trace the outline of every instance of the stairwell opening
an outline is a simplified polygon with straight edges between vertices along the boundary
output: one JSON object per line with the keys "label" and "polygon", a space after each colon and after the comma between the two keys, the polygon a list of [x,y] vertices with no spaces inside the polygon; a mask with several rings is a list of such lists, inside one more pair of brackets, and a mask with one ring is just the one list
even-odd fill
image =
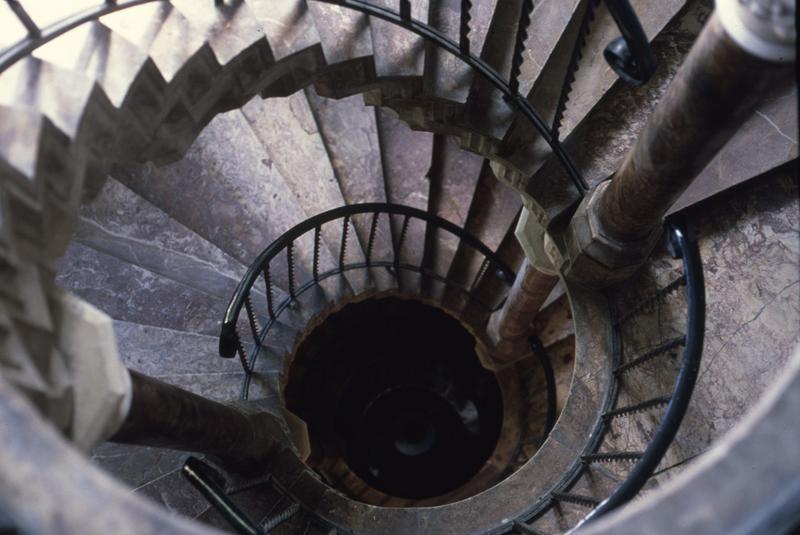
{"label": "stairwell opening", "polygon": [[419,301],[394,297],[380,297],[349,304],[329,315],[306,335],[299,345],[289,370],[284,394],[287,408],[307,422],[312,452],[306,462],[332,486],[361,501],[384,505],[410,505],[444,496],[470,485],[497,447],[503,425],[503,396],[496,374],[482,366],[476,351],[476,339],[462,323],[441,309]]}

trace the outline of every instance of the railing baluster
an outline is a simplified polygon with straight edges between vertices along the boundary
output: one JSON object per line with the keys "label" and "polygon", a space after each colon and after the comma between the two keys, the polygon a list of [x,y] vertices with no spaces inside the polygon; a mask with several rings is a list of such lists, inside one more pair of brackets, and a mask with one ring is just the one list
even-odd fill
{"label": "railing baluster", "polygon": [[245,305],[246,313],[254,340],[258,344],[260,341],[260,326],[257,318],[255,314],[251,296],[249,289],[245,295]]}
{"label": "railing baluster", "polygon": [[274,310],[273,299],[273,293],[271,277],[270,273],[269,262],[264,267],[262,272],[265,282],[266,290],[267,306],[269,315],[271,320],[275,320],[276,315]]}
{"label": "railing baluster", "polygon": [[235,331],[236,337],[236,343],[237,353],[239,357],[245,372],[249,373],[251,372],[250,367],[248,354],[243,344],[237,327]]}
{"label": "railing baluster", "polygon": [[374,246],[375,237],[379,218],[380,212],[375,212],[372,218],[366,254],[366,265],[371,268],[371,259]]}
{"label": "railing baluster", "polygon": [[314,228],[314,245],[313,256],[312,273],[314,281],[319,282],[319,262],[320,258],[321,236],[321,229],[319,225]]}
{"label": "railing baluster", "polygon": [[488,257],[485,257],[478,271],[471,284],[470,289],[470,293],[474,291],[485,274],[487,270],[489,265],[489,261]]}
{"label": "railing baluster", "polygon": [[9,6],[16,16],[26,29],[31,37],[35,38],[41,36],[41,30],[35,23],[18,0],[6,0]]}
{"label": "railing baluster", "polygon": [[347,244],[349,229],[350,216],[346,215],[343,220],[343,225],[342,236],[339,255],[339,269],[342,270],[344,266],[344,261],[346,256]]}
{"label": "railing baluster", "polygon": [[519,87],[519,79],[525,46],[525,42],[527,41],[531,15],[534,7],[533,0],[523,0],[521,7],[521,11],[517,30],[516,41],[512,59],[509,86],[512,94],[517,94]]}
{"label": "railing baluster", "polygon": [[399,11],[401,18],[405,21],[411,20],[411,4],[410,0],[399,0]]}
{"label": "railing baluster", "polygon": [[586,6],[567,68],[558,102],[557,103],[551,130],[552,135],[555,140],[559,139],[560,128],[563,117],[578,67],[590,28],[590,24],[594,19],[594,10],[601,0],[586,0]]}
{"label": "railing baluster", "polygon": [[471,15],[472,1],[470,0],[461,0],[460,27],[460,34],[459,47],[462,54],[466,55],[470,55],[470,43],[469,39]]}
{"label": "railing baluster", "polygon": [[397,245],[394,252],[394,264],[396,268],[399,267],[402,248],[407,234],[409,224],[410,216],[405,214],[403,221],[400,234]]}
{"label": "railing baluster", "polygon": [[295,271],[293,251],[294,246],[294,242],[289,242],[286,247],[287,257],[288,279],[289,293],[292,300],[296,300],[295,291]]}

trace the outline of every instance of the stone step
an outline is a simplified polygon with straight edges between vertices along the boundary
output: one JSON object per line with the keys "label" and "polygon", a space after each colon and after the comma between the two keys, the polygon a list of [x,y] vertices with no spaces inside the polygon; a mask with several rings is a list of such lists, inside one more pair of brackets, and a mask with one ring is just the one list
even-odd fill
{"label": "stone step", "polygon": [[[439,98],[459,102],[466,102],[475,75],[473,69],[453,55],[428,42],[425,60],[423,88],[423,95],[427,98]],[[462,2],[458,0],[444,0],[437,2],[430,2],[428,20],[429,24],[441,32],[456,43],[460,43],[461,9]],[[474,3],[469,14],[471,18],[470,23],[469,41],[470,51],[478,55],[483,48],[491,20],[496,10],[497,0],[482,0]]]}
{"label": "stone step", "polygon": [[[465,225],[470,207],[474,200],[477,183],[483,167],[484,159],[478,155],[461,150],[454,139],[440,135],[435,135],[431,170],[429,175],[431,184],[428,211],[461,227]],[[445,231],[436,231],[427,236],[432,240],[430,266],[438,275],[447,276],[461,241],[454,235]],[[434,285],[431,297],[438,300],[442,298],[447,288],[443,284]]]}
{"label": "stone step", "polygon": [[[318,96],[312,89],[306,89],[306,96],[326,149],[344,201],[347,205],[371,202],[387,202],[376,114],[376,110],[365,106],[359,96],[336,100]],[[380,218],[373,242],[373,258],[391,258],[392,245],[388,220],[385,216]],[[371,222],[368,218],[360,217],[353,222],[365,255],[369,240]]]}
{"label": "stone step", "polygon": [[[521,206],[520,195],[508,186],[495,179],[489,167],[484,164],[469,208],[469,212],[464,227],[466,231],[480,240],[495,252],[500,245],[504,237],[509,231],[513,232],[515,221]],[[484,256],[471,247],[460,243],[449,269],[447,277],[468,288],[474,281],[475,274],[479,271],[484,260]],[[466,303],[465,297],[461,292],[449,291],[445,294],[444,302],[445,306],[454,310],[460,310]],[[509,266],[511,270],[518,266]]]}
{"label": "stone step", "polygon": [[[413,131],[387,111],[379,109],[377,113],[379,137],[380,141],[387,200],[391,203],[409,206],[427,211],[429,198],[430,184],[428,177],[432,156],[432,134]],[[417,266],[421,265],[423,256],[425,229],[423,222],[415,220],[409,222],[404,240],[400,243],[403,224],[403,217],[393,215],[391,225],[394,246],[399,248],[400,262]],[[409,289],[419,288],[419,277],[403,270],[401,278]]]}
{"label": "stone step", "polygon": [[167,328],[180,331],[193,332],[214,336],[218,335],[220,322],[228,302],[164,276],[159,275],[74,242],[69,245],[64,256],[56,262],[56,281],[58,285],[72,292],[107,313],[114,319]]}
{"label": "stone step", "polygon": [[306,0],[245,0],[248,6],[261,25],[278,69],[276,82],[262,92],[262,96],[288,96],[309,84],[317,72],[327,66],[319,33]]}
{"label": "stone step", "polygon": [[[604,4],[593,11],[596,17],[589,25],[590,30],[574,73],[575,78],[568,93],[558,130],[560,140],[567,139],[613,87],[619,87],[622,94],[632,90],[623,83],[610,67],[603,56],[603,51],[608,44],[619,35],[619,29]],[[564,80],[579,32],[585,9],[573,7],[571,19],[564,27],[562,37],[553,43],[552,51],[545,59],[528,91],[528,100],[551,128],[554,123],[554,115],[564,87]],[[502,160],[492,165],[498,177],[512,184],[524,183],[544,162],[552,152],[545,141],[527,120],[519,117],[512,125],[508,125],[503,137]],[[681,18],[677,17],[686,5],[686,0],[669,0],[647,8],[637,10],[643,28],[651,43],[663,33],[669,34],[675,28],[680,29],[682,25]],[[644,85],[649,86],[657,83],[655,79]],[[692,41],[696,31],[690,32]]]}
{"label": "stone step", "polygon": [[[305,219],[346,204],[330,161],[328,153],[304,93],[299,92],[287,98],[272,98],[266,101],[252,100],[241,110],[262,145],[264,153],[284,180],[287,186],[293,193],[295,202],[301,209]],[[341,254],[342,230],[335,221],[322,227],[322,239],[327,248],[320,257],[322,271],[333,268]],[[347,254],[350,261],[363,261],[364,255],[360,244],[356,236],[348,235]],[[358,272],[350,272],[346,275],[353,285],[359,285]]]}
{"label": "stone step", "polygon": [[74,236],[74,241],[103,253],[223,299],[229,299],[246,269],[243,265],[116,180],[110,178],[96,199],[82,206],[80,220]]}
{"label": "stone step", "polygon": [[[304,211],[296,203],[295,197],[271,161],[242,113],[236,111],[218,115],[202,132],[184,158],[178,162],[157,168],[149,164],[118,167],[112,173],[115,178],[181,223],[244,265],[249,265],[263,249],[288,229],[305,219]],[[281,262],[273,271],[279,286],[285,290],[286,272],[285,263]],[[300,256],[302,263],[297,272],[310,272],[311,259]],[[306,246],[297,251],[310,251]]]}

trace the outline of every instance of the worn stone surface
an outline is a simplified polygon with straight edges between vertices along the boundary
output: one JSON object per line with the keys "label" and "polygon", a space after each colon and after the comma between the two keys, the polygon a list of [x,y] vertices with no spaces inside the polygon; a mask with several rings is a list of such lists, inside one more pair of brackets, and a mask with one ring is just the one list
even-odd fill
{"label": "worn stone surface", "polygon": [[327,4],[320,2],[309,2],[308,7],[314,20],[315,26],[320,37],[326,60],[330,64],[346,61],[355,58],[372,56],[372,40],[369,28],[370,21],[368,16],[346,8]]}
{"label": "worn stone surface", "polygon": [[[590,187],[609,177],[618,167],[632,146],[692,45],[703,24],[710,14],[712,6],[702,0],[693,3],[680,18],[676,20],[651,43],[658,65],[656,72],[647,84],[637,87],[633,87],[618,83],[596,101],[588,116],[580,122],[566,139],[563,144]],[[576,189],[567,185],[567,176],[561,164],[554,159],[549,161],[537,171],[543,160],[527,159],[519,162],[527,173],[533,173],[525,190],[545,211],[550,219],[576,202],[579,198]]]}
{"label": "worn stone surface", "polygon": [[[432,134],[413,131],[385,110],[377,109],[378,125],[387,198],[389,202],[427,210],[429,201],[430,183],[427,176],[431,165],[432,151]],[[408,229],[408,234],[401,251],[403,262],[420,265],[422,258],[425,228],[417,221],[412,221]],[[401,218],[393,218],[392,229],[395,244],[398,243],[402,222]]]}
{"label": "worn stone surface", "polygon": [[137,193],[244,265],[248,265],[270,243],[281,234],[304,219],[305,215],[271,159],[266,153],[241,112],[235,111],[217,116],[200,135],[184,158],[178,162],[158,168],[150,164],[114,168],[112,175]]}
{"label": "worn stone surface", "polygon": [[[310,88],[306,93],[312,111],[329,156],[345,204],[356,204],[370,202],[387,202],[387,198],[381,156],[381,148],[377,125],[376,109],[365,106],[360,95],[339,100],[335,100],[317,96]],[[374,242],[376,258],[391,258],[391,236],[388,223],[385,216],[377,228]],[[366,248],[368,241],[371,222],[361,217],[356,217],[354,222],[362,248]]]}
{"label": "worn stone surface", "polygon": [[797,104],[797,89],[793,78],[787,78],[783,83],[775,87],[757,107],[753,114],[739,129],[670,209],[669,213],[675,212],[709,197],[717,193],[770,170],[798,156],[797,134],[798,130]]}
{"label": "worn stone surface", "polygon": [[109,179],[100,195],[90,203],[82,206],[81,217],[73,239],[78,243],[199,290],[224,299],[230,297],[244,272],[244,266],[226,254],[114,179]]}
{"label": "worn stone surface", "polygon": [[[797,185],[791,167],[775,171],[687,212],[695,223],[704,265],[707,304],[704,352],[697,384],[685,419],[654,480],[660,484],[682,471],[692,459],[709,449],[714,442],[737,423],[777,378],[792,349],[799,339],[797,326],[800,321],[800,280]],[[629,322],[622,333],[627,360],[685,331],[685,298],[682,289]],[[671,392],[681,353],[680,348],[655,359],[623,376],[619,405],[631,404]],[[653,409],[644,413],[614,420],[607,444],[616,448],[641,449],[654,433],[664,409]],[[640,276],[628,299],[629,306],[676,277],[678,262],[668,257],[663,250]]]}
{"label": "worn stone surface", "polygon": [[[468,95],[474,76],[473,69],[453,55],[429,43],[426,55],[424,89],[426,96],[430,96],[464,102]],[[460,43],[461,2],[457,0],[444,0],[432,3],[429,14],[429,23],[456,43]],[[491,20],[498,0],[483,0],[472,4],[469,39],[471,52],[476,55],[482,50]]]}
{"label": "worn stone surface", "polygon": [[[371,19],[370,24],[375,59],[376,73],[383,77],[406,76],[421,76],[423,72],[425,56],[425,42],[422,38],[391,23],[377,19]],[[429,0],[411,0],[411,17],[424,23],[428,21]],[[375,4],[397,11],[398,3],[392,0],[377,0]]]}
{"label": "worn stone surface", "polygon": [[57,283],[109,314],[114,319],[165,327],[177,330],[216,335],[226,304],[224,300],[76,243],[72,243],[64,256],[57,264]]}

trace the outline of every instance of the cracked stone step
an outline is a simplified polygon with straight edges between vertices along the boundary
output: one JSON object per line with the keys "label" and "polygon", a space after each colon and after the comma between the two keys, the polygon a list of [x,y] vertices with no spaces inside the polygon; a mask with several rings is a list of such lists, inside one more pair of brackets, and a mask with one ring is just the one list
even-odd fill
{"label": "cracked stone step", "polygon": [[97,198],[82,207],[80,220],[73,239],[81,244],[163,276],[168,276],[177,281],[224,299],[229,299],[246,269],[243,265],[114,179],[110,178]]}

